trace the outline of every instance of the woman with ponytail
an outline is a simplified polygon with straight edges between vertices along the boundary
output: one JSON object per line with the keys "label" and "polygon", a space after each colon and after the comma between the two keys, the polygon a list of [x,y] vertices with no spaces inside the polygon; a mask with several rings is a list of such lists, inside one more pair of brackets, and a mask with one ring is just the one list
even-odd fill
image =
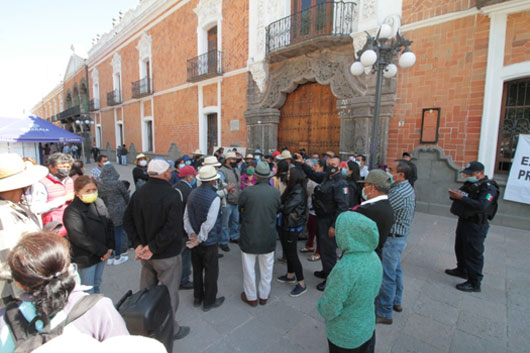
{"label": "woman with ponytail", "polygon": [[[76,267],[70,263],[69,245],[67,240],[52,233],[42,232],[26,234],[9,253],[8,262],[13,280],[24,292],[21,296],[22,301],[18,305],[18,310],[28,322],[32,323],[38,331],[50,323],[53,328],[65,319],[67,315],[76,303],[87,294],[83,292],[84,287],[76,284]],[[90,335],[100,341],[113,336],[128,335],[124,321],[114,307],[111,300],[107,298],[102,298],[80,317],[66,327],[72,327],[78,332]],[[0,352],[12,352],[15,347],[15,340],[5,319],[6,309],[2,308],[0,312]]]}

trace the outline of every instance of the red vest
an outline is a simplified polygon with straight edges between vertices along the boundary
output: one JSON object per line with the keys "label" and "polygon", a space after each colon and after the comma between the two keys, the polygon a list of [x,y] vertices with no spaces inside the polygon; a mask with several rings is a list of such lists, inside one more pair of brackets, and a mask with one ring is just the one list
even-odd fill
{"label": "red vest", "polygon": [[[49,175],[40,181],[46,187],[48,195],[47,202],[49,202],[59,197],[63,197],[74,192],[74,185],[73,180],[68,176],[64,184]],[[64,211],[70,202],[67,202],[61,206],[49,212],[42,215],[43,225],[44,226],[52,221],[56,221],[63,224],[63,217]],[[58,235],[63,236],[67,235],[64,225],[58,233]]]}

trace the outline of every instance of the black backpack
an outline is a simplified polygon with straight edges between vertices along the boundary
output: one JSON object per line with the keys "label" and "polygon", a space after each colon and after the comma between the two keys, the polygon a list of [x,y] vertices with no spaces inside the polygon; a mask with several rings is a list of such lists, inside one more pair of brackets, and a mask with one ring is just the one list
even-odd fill
{"label": "black backpack", "polygon": [[103,298],[103,294],[92,294],[82,298],[76,303],[68,314],[66,319],[51,330],[49,322],[39,333],[35,326],[39,318],[38,316],[29,323],[19,309],[20,302],[18,301],[9,303],[6,308],[5,316],[5,320],[10,329],[15,345],[14,353],[20,353],[31,352],[56,337],[60,336],[63,332],[64,327],[77,319],[83,315],[95,305],[99,300]]}

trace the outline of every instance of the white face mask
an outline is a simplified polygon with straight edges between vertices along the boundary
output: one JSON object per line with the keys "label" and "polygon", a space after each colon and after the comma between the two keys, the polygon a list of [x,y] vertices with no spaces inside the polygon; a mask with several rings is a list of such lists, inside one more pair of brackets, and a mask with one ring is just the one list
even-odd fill
{"label": "white face mask", "polygon": [[139,166],[145,167],[146,165],[147,167],[147,162],[146,160],[143,160],[139,161]]}

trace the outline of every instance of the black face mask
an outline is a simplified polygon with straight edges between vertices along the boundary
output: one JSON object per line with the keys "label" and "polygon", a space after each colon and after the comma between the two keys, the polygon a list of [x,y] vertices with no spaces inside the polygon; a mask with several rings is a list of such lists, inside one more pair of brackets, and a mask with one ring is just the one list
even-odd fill
{"label": "black face mask", "polygon": [[58,168],[56,173],[55,175],[58,179],[62,180],[66,178],[69,175],[70,169],[66,168]]}
{"label": "black face mask", "polygon": [[237,166],[237,162],[231,162],[230,165],[232,168],[236,168]]}
{"label": "black face mask", "polygon": [[325,171],[326,169],[326,171],[329,175],[333,175],[333,174],[337,173],[338,169],[337,167],[331,165],[327,165]]}

